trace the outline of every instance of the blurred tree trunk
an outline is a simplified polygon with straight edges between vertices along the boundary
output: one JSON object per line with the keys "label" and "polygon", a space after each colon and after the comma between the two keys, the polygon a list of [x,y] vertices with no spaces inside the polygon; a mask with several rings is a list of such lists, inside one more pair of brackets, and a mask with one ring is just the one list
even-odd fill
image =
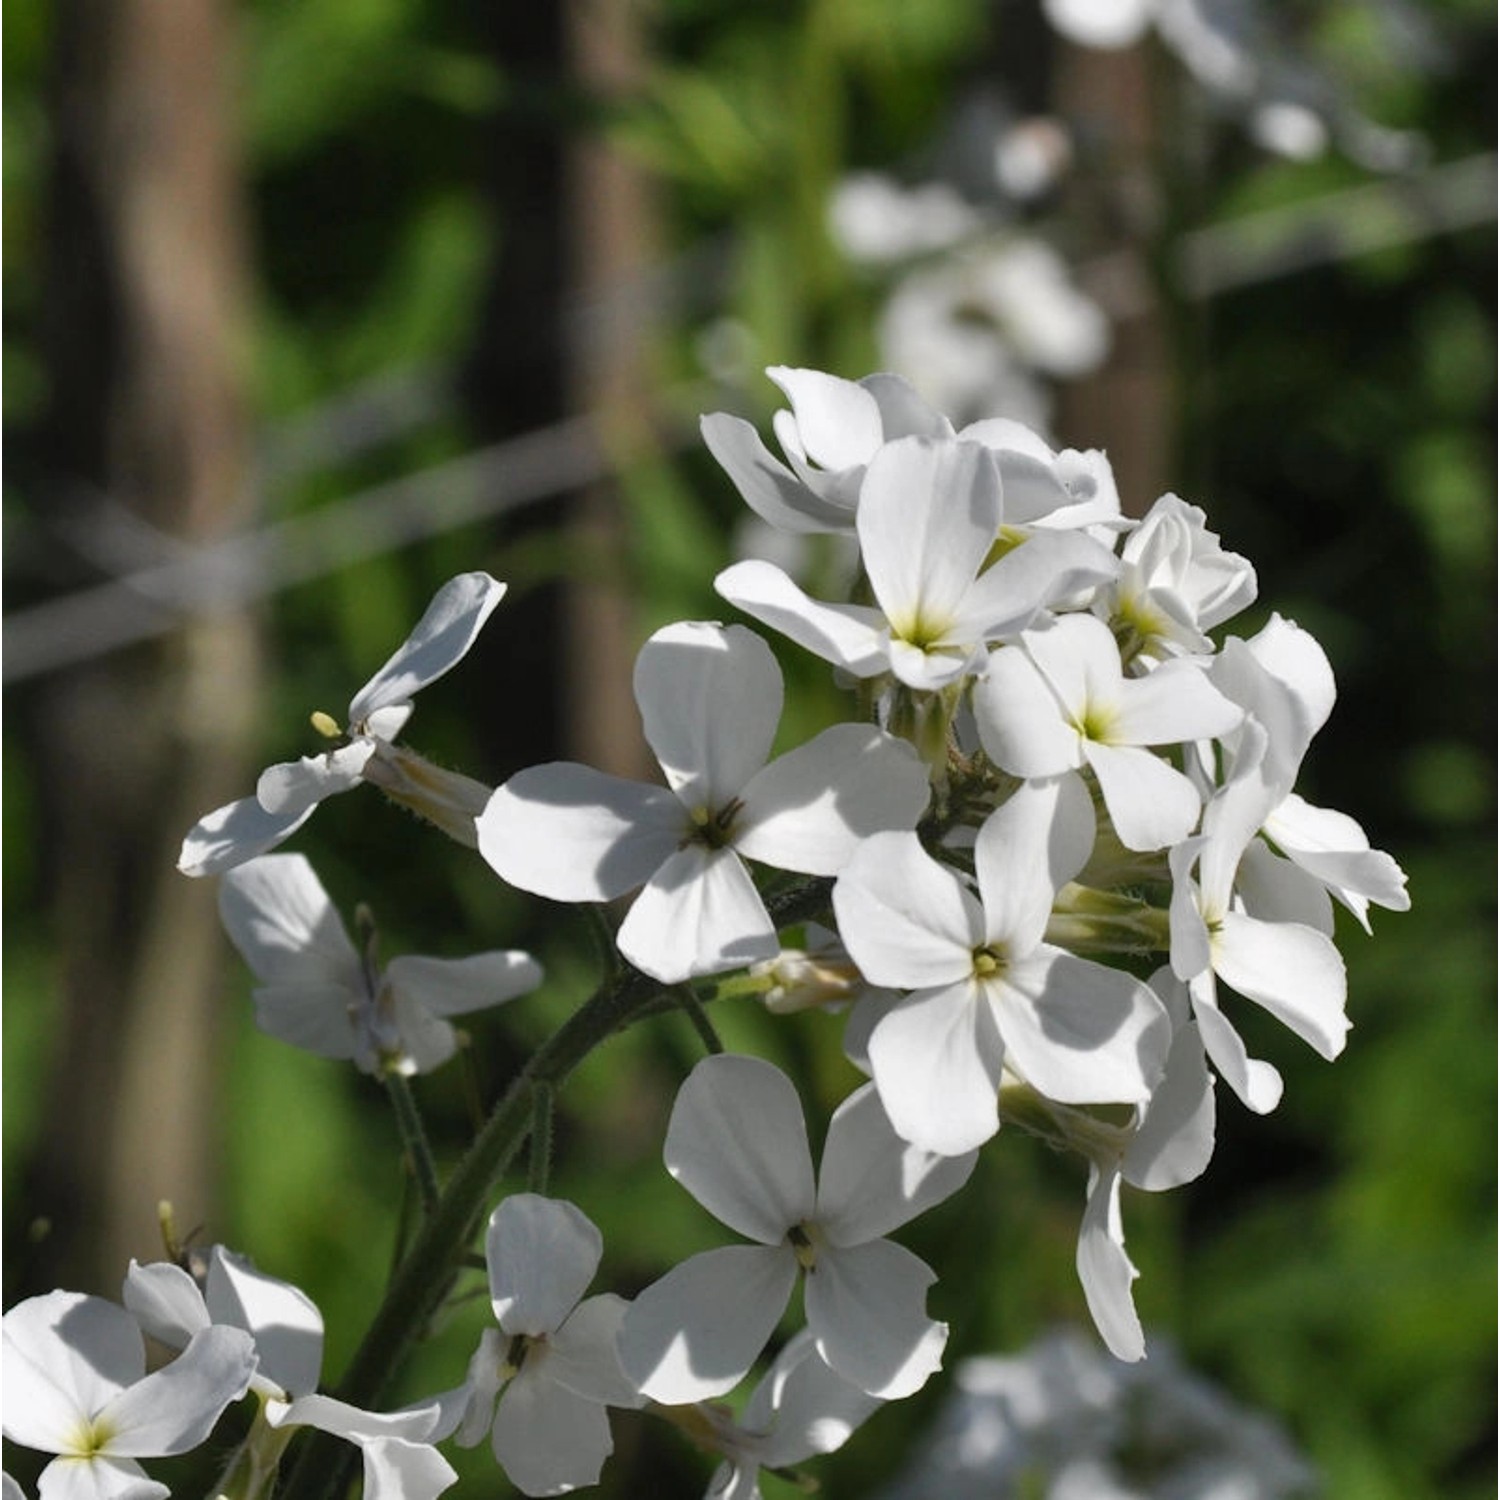
{"label": "blurred tree trunk", "polygon": [[[212,882],[189,881],[174,870],[180,838],[201,813],[245,791],[244,742],[256,699],[256,642],[243,618],[193,619],[166,641],[74,669],[42,688],[41,825],[48,829],[48,886],[64,1011],[47,1128],[28,1190],[28,1219],[50,1221],[44,1275],[26,1280],[116,1292],[129,1256],[158,1258],[157,1200],[173,1200],[183,1232],[212,1221],[216,1197],[221,949]],[[243,382],[246,243],[235,135],[230,10],[219,0],[59,0],[52,82],[54,141],[46,310],[51,396],[45,444],[49,513],[85,560],[73,582],[219,537],[243,524],[251,504]]]}
{"label": "blurred tree trunk", "polygon": [[1062,387],[1058,415],[1058,438],[1073,446],[1104,449],[1110,458],[1126,514],[1140,516],[1168,486],[1174,442],[1170,347],[1156,275],[1166,214],[1158,168],[1152,46],[1141,44],[1115,52],[1064,45],[1059,50],[1054,85],[1059,116],[1077,121],[1080,166],[1065,208],[1071,221],[1083,224],[1096,260],[1097,280],[1084,284],[1112,316],[1113,338],[1110,356],[1097,372]]}
{"label": "blurred tree trunk", "polygon": [[[607,451],[621,467],[650,440],[651,382],[648,358],[651,311],[642,289],[655,249],[654,206],[647,174],[595,131],[576,138],[570,151],[568,213],[571,267],[567,352],[571,405],[592,415]],[[606,481],[578,496],[573,525],[574,545],[586,571],[570,588],[567,609],[567,748],[570,755],[615,775],[654,778],[654,763],[646,751],[632,689],[635,640],[628,569],[629,534],[617,482]],[[646,35],[640,0],[570,0],[567,9],[571,72],[584,95],[603,107],[640,86],[645,71]]]}

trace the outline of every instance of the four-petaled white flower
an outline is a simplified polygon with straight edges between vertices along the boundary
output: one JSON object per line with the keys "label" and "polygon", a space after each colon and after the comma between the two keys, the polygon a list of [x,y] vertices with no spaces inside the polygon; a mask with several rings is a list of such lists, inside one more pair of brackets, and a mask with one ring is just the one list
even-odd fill
{"label": "four-petaled white flower", "polygon": [[602,1238],[593,1223],[571,1203],[525,1192],[505,1198],[492,1214],[485,1241],[492,1306],[500,1328],[486,1330],[470,1364],[456,1442],[475,1447],[489,1432],[494,1455],[515,1486],[528,1496],[554,1495],[596,1482],[613,1445],[605,1406],[638,1407],[643,1400],[621,1371],[616,1346],[627,1303],[611,1293],[580,1300],[595,1273],[602,1255]]}
{"label": "four-petaled white flower", "polygon": [[291,1428],[310,1427],[345,1439],[361,1449],[366,1500],[432,1500],[456,1481],[457,1474],[432,1444],[450,1420],[457,1392],[402,1411],[374,1413],[316,1392],[321,1370],[324,1332],[320,1310],[298,1287],[255,1269],[248,1261],[216,1245],[210,1250],[203,1287],[177,1263],[161,1262],[141,1265],[132,1260],[124,1285],[123,1301],[143,1331],[170,1348],[182,1348],[207,1330],[242,1330],[252,1338],[259,1363],[250,1386],[261,1397],[262,1409],[247,1441],[246,1460],[269,1484]]}
{"label": "four-petaled white flower", "polygon": [[468,778],[439,768],[393,742],[412,712],[412,694],[452,669],[466,654],[507,587],[483,572],[470,572],[451,579],[438,591],[409,637],[350,702],[346,730],[321,711],[313,716],[314,726],[336,743],[322,754],[271,766],[260,776],[255,794],[208,813],[185,837],[177,868],[189,876],[217,875],[280,844],[305,822],[320,800],[367,780],[471,848],[474,843],[473,821],[490,790]]}
{"label": "four-petaled white flower", "polygon": [[721,1395],[743,1379],[781,1318],[800,1270],[806,1270],[805,1310],[817,1350],[835,1372],[871,1395],[892,1399],[913,1393],[939,1365],[948,1327],[926,1317],[924,1296],[935,1275],[919,1258],[884,1236],[961,1188],[972,1170],[975,1156],[937,1156],[898,1139],[869,1084],[850,1095],[833,1115],[816,1183],[800,1101],[790,1080],[772,1064],[750,1056],[719,1054],[701,1060],[677,1093],[663,1153],[669,1171],[714,1217],[757,1243],[705,1251],[680,1264],[637,1296],[626,1315],[619,1349],[624,1370],[645,1395],[669,1406]]}
{"label": "four-petaled white flower", "polygon": [[169,1493],[167,1486],[149,1478],[138,1459],[187,1453],[206,1439],[226,1407],[245,1394],[257,1364],[253,1339],[241,1329],[202,1327],[173,1362],[147,1376],[142,1331],[126,1309],[99,1297],[58,1290],[17,1303],[2,1320],[4,1407],[0,1428],[11,1441],[58,1456],[40,1474],[39,1500],[160,1500]]}
{"label": "four-petaled white flower", "polygon": [[987,643],[1022,630],[1048,605],[1079,588],[1112,577],[1116,564],[1110,551],[1080,530],[1036,533],[989,564],[1001,534],[1003,515],[1000,473],[994,456],[982,443],[912,437],[885,444],[871,461],[863,479],[856,521],[862,560],[877,605],[824,603],[811,598],[774,564],[753,560],[736,563],[716,577],[715,588],[722,597],[824,659],[863,679],[890,673],[912,689],[935,691],[975,670]]}
{"label": "four-petaled white flower", "polygon": [[997,1096],[1005,1066],[1050,1098],[1069,1103],[1144,1103],[1162,1072],[1171,1032],[1159,999],[1131,975],[1082,958],[1042,941],[1055,891],[1083,867],[1093,840],[1093,813],[1080,781],[1072,777],[1024,784],[982,825],[974,847],[977,898],[956,870],[935,861],[912,834],[877,835],[864,843],[835,884],[833,899],[841,934],[854,959],[871,983],[912,991],[878,1020],[867,1042],[874,1083],[899,1135],[930,1150],[957,1154],[978,1147],[998,1130]]}
{"label": "four-petaled white flower", "polygon": [[974,688],[973,707],[981,743],[1002,770],[1027,778],[1047,778],[1086,766],[1094,773],[1119,840],[1130,850],[1150,850],[1174,844],[1193,832],[1203,801],[1191,779],[1149,748],[1224,735],[1241,723],[1244,712],[1221,695],[1196,664],[1170,661],[1143,678],[1126,678],[1110,628],[1090,614],[1070,614],[1024,634],[1021,645],[1002,647],[991,654],[984,677]]}
{"label": "four-petaled white flower", "polygon": [[686,621],[658,631],[641,650],[635,667],[635,688],[646,736],[667,777],[667,788],[627,781],[572,762],[524,769],[497,790],[478,822],[480,853],[503,878],[519,888],[562,901],[605,901],[643,886],[618,932],[619,950],[638,968],[667,984],[773,957],[779,950],[776,932],[743,859],[808,874],[833,875],[864,836],[881,829],[913,828],[929,797],[925,770],[907,745],[871,725],[839,724],[766,764],[782,707],[782,676],[768,645],[745,627]]}
{"label": "four-petaled white flower", "polygon": [[543,976],[539,963],[516,950],[496,950],[453,960],[401,955],[379,969],[372,955],[357,952],[328,896],[308,861],[298,853],[261,856],[227,873],[219,891],[219,911],[227,932],[261,984],[254,992],[257,1024],[263,1031],[320,1056],[352,1060],[367,1074],[430,1072],[453,1055],[458,1039],[448,1018],[507,1001],[536,988]]}

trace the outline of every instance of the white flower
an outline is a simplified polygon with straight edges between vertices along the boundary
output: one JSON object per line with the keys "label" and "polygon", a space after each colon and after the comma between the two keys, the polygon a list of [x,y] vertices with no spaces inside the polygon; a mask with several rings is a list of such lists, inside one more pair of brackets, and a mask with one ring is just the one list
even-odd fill
{"label": "white flower", "polygon": [[14,1442],[57,1455],[39,1476],[39,1500],[158,1500],[169,1493],[166,1486],[148,1478],[138,1458],[184,1454],[205,1441],[227,1405],[245,1394],[256,1364],[252,1338],[240,1329],[205,1328],[196,1333],[176,1360],[147,1376],[142,1332],[128,1312],[105,1299],[61,1290],[19,1302],[3,1318],[4,1435]]}
{"label": "white flower", "polygon": [[1120,841],[1131,850],[1150,850],[1177,843],[1195,829],[1203,803],[1193,781],[1149,748],[1226,735],[1243,720],[1243,711],[1223,697],[1194,663],[1167,663],[1143,678],[1126,678],[1110,628],[1090,614],[1072,614],[1023,635],[1022,645],[1003,647],[991,654],[983,681],[976,685],[972,701],[980,739],[990,756],[1005,771],[1027,778],[1050,777],[1087,764],[1096,778]]}
{"label": "white flower", "polygon": [[246,1450],[251,1464],[264,1466],[268,1485],[284,1445],[283,1429],[309,1426],[354,1443],[362,1452],[365,1500],[431,1500],[457,1480],[457,1474],[431,1444],[442,1432],[457,1392],[393,1414],[370,1412],[317,1393],[323,1350],[323,1321],[317,1306],[298,1287],[255,1269],[248,1261],[216,1245],[211,1249],[202,1289],[186,1270],[170,1261],[140,1265],[132,1259],[122,1298],[142,1330],[170,1348],[181,1348],[207,1331],[241,1330],[252,1339],[259,1363],[250,1387],[262,1398],[262,1409]]}
{"label": "white flower", "polygon": [[705,1403],[682,1413],[682,1424],[696,1440],[725,1456],[707,1488],[705,1500],[761,1500],[758,1479],[760,1469],[783,1470],[812,1457],[837,1450],[882,1402],[832,1370],[818,1352],[811,1330],[801,1330],[785,1345],[751,1395],[742,1415],[736,1420],[715,1403]]}
{"label": "white flower", "polygon": [[553,1495],[595,1483],[613,1446],[605,1406],[639,1407],[642,1399],[620,1370],[615,1344],[627,1303],[611,1293],[580,1300],[599,1265],[603,1242],[596,1227],[573,1204],[528,1193],[506,1197],[491,1215],[485,1241],[492,1304],[500,1330],[486,1330],[471,1362],[464,1392],[466,1407],[455,1439],[463,1446],[476,1446],[489,1432],[494,1455],[516,1487],[528,1495]]}
{"label": "white flower", "polygon": [[319,801],[367,779],[471,848],[474,840],[472,820],[489,792],[467,778],[443,771],[393,743],[412,711],[411,695],[451,669],[467,652],[507,587],[481,571],[455,576],[438,591],[409,637],[351,700],[344,732],[325,714],[314,715],[314,726],[337,742],[323,754],[272,766],[262,773],[254,795],[210,812],[190,831],[183,843],[177,868],[191,876],[218,874],[278,845],[305,822]]}
{"label": "white flower", "polygon": [[1126,655],[1145,665],[1178,655],[1211,653],[1213,647],[1205,632],[1248,607],[1256,597],[1257,579],[1249,561],[1220,547],[1218,535],[1207,529],[1204,511],[1170,494],[1161,497],[1123,542],[1119,575],[1112,589],[1096,600],[1096,609],[1126,645]]}
{"label": "white flower", "polygon": [[909,438],[885,444],[868,465],[855,521],[864,565],[878,607],[811,600],[783,571],[764,561],[742,561],[716,578],[715,590],[747,613],[854,676],[868,678],[890,673],[912,688],[931,691],[953,683],[975,668],[986,643],[1023,629],[1047,605],[1072,591],[1112,577],[1116,564],[1108,550],[1082,532],[1058,531],[1035,534],[986,567],[1000,533],[1003,517],[1000,475],[994,456],[980,443]]}
{"label": "white flower", "polygon": [[670,1406],[723,1394],[743,1378],[771,1335],[789,1299],[800,1268],[807,1271],[804,1295],[807,1321],[819,1353],[834,1371],[872,1395],[892,1399],[913,1393],[939,1365],[948,1328],[927,1318],[923,1304],[934,1273],[917,1257],[884,1236],[964,1185],[975,1156],[945,1157],[915,1149],[896,1137],[870,1084],[849,1095],[832,1117],[816,1185],[800,1102],[792,1083],[774,1065],[754,1057],[720,1054],[703,1059],[684,1082],[674,1106],[663,1153],[670,1173],[719,1220],[756,1243],[705,1251],[686,1260],[641,1293],[627,1312],[620,1342],[621,1365],[645,1395]]}
{"label": "white flower", "polygon": [[431,1071],[453,1055],[458,1041],[448,1017],[508,1001],[541,983],[541,967],[520,951],[496,950],[459,959],[401,956],[381,968],[356,951],[331,901],[308,861],[300,854],[272,854],[254,859],[223,877],[218,906],[226,931],[262,985],[254,991],[257,1024],[263,1031],[320,1056],[354,1060],[362,1071],[376,1075],[389,1069],[406,1074]]}
{"label": "white flower", "polygon": [[879,830],[914,826],[928,799],[927,775],[908,746],[870,725],[840,724],[766,765],[781,710],[783,679],[768,645],[744,627],[685,621],[657,632],[639,652],[634,685],[647,737],[666,774],[668,788],[629,782],[574,763],[556,763],[525,769],[497,790],[478,822],[480,853],[504,879],[524,890],[563,901],[604,901],[643,886],[618,932],[619,950],[638,968],[665,983],[742,966],[778,953],[777,934],[743,859],[818,876],[835,874],[861,838]]}
{"label": "white flower", "polygon": [[906,381],[895,375],[873,374],[856,383],[815,370],[772,367],[766,373],[787,394],[793,409],[777,411],[772,424],[792,468],[774,458],[749,422],[726,413],[707,414],[700,423],[704,441],[752,509],[773,526],[795,532],[834,532],[851,530],[865,469],[884,442],[906,436],[952,437],[951,423],[927,406]]}
{"label": "white flower", "polygon": [[833,899],[841,935],[868,980],[912,992],[880,1018],[867,1041],[875,1085],[900,1136],[935,1152],[962,1153],[995,1134],[1002,1068],[1008,1068],[1045,1096],[1066,1103],[1142,1103],[1149,1097],[1165,1060],[1171,1033],[1159,999],[1134,977],[1069,953],[1042,940],[1055,891],[1082,868],[1093,842],[1093,809],[1076,777],[1024,784],[983,825],[974,846],[978,898],[957,872],[928,856],[914,835],[883,834],[863,844],[835,884]]}

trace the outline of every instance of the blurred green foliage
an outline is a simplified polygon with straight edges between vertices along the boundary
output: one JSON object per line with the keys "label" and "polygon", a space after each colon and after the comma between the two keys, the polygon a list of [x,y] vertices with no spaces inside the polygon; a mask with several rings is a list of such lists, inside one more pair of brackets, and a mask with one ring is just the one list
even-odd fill
{"label": "blurred green foliage", "polygon": [[[1494,1165],[1493,561],[1495,552],[1493,235],[1488,224],[1170,310],[1178,331],[1179,489],[1261,573],[1261,605],[1295,617],[1326,643],[1344,695],[1306,770],[1308,797],[1350,812],[1411,872],[1412,913],[1376,913],[1373,940],[1344,923],[1355,1031],[1332,1068],[1240,1009],[1251,1048],[1284,1070],[1287,1098],[1274,1117],[1252,1120],[1220,1089],[1220,1149],[1204,1181],[1163,1199],[1127,1194],[1125,1214],[1143,1314],[1242,1399],[1278,1415],[1322,1471],[1330,1500],[1472,1500],[1493,1493]],[[585,111],[560,72],[509,66],[479,12],[448,0],[257,0],[241,9],[242,121],[258,254],[253,389],[268,433],[371,379],[455,370],[467,360],[497,253],[530,228],[494,189],[491,158],[516,121],[557,134],[599,130],[659,175],[671,248],[711,245],[727,273],[702,313],[736,319],[756,363],[808,364],[854,376],[876,366],[873,287],[840,261],[825,226],[828,190],[851,166],[903,164],[921,154],[961,88],[1001,70],[1018,5],[898,0],[670,0],[656,8],[649,75],[638,98]],[[236,1018],[224,1083],[224,1219],[203,1229],[308,1290],[325,1312],[330,1376],[342,1369],[387,1274],[403,1209],[396,1136],[375,1084],[256,1034],[238,972],[218,999]],[[423,696],[413,742],[492,782],[518,768],[518,723],[545,719],[548,687],[489,693],[508,651],[509,608],[570,570],[570,553],[545,529],[470,529],[284,592],[268,610],[276,655],[257,750],[270,760],[307,750],[296,729],[312,707],[339,709],[450,572],[486,566],[516,589],[459,673]],[[589,991],[593,942],[582,918],[508,892],[472,857],[365,794],[329,803],[300,840],[343,909],[371,902],[389,954],[529,945],[545,959],[549,989],[474,1022],[466,1061],[416,1087],[445,1162],[524,1056]],[[720,1232],[659,1167],[669,1099],[698,1048],[685,1020],[669,1015],[621,1036],[582,1068],[560,1098],[554,1185],[601,1224],[608,1249],[599,1284],[628,1294]],[[1085,1173],[1008,1132],[986,1150],[972,1186],[904,1236],[941,1274],[931,1305],[954,1326],[951,1356],[1016,1348],[1058,1320],[1087,1321],[1072,1262]],[[14,0],[5,9],[6,424],[23,439],[47,388],[36,341],[49,130],[44,85],[51,16],[46,0]],[[57,1048],[55,954],[37,892],[27,750],[7,725],[4,846],[7,901],[3,1183],[14,1216],[19,1168],[47,1121],[38,1087]],[[622,477],[638,638],[672,618],[723,614],[710,588],[741,506],[705,454],[646,453]],[[1392,69],[1365,7],[1340,6],[1322,39],[1376,117],[1426,131],[1445,160],[1490,146],[1490,7],[1454,3],[1427,7],[1456,43],[1446,75]],[[442,382],[434,413],[267,490],[269,513],[295,512],[474,447],[477,424]],[[1203,223],[1298,202],[1365,180],[1347,161],[1267,162],[1224,128],[1198,144],[1193,211]],[[749,1007],[714,1017],[730,1045],[755,1049],[794,1072],[815,1121],[855,1084],[833,1016],[778,1019]],[[707,1467],[647,1416],[621,1415],[605,1494],[698,1494]],[[871,1494],[942,1396],[935,1383],[818,1468],[832,1497]],[[399,1382],[399,1400],[457,1384],[488,1306],[473,1296],[454,1308]],[[825,674],[774,643],[789,674],[788,736],[842,712]],[[696,380],[701,317],[660,331],[662,368]],[[493,1464],[485,1451],[453,1458],[477,1492],[494,1493]],[[776,393],[761,381],[733,399],[767,416]]]}

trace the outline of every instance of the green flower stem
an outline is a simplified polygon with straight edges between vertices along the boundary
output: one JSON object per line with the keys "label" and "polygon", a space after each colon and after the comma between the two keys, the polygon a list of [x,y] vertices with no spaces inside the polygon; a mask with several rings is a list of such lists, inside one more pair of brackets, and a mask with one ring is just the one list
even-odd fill
{"label": "green flower stem", "polygon": [[550,1176],[553,1134],[554,1092],[550,1084],[537,1080],[532,1086],[532,1120],[530,1136],[531,1146],[528,1174],[528,1191],[543,1195],[546,1191]]}
{"label": "green flower stem", "polygon": [[395,1070],[385,1072],[382,1080],[393,1106],[404,1150],[418,1184],[424,1215],[430,1215],[436,1208],[441,1193],[435,1163],[408,1078]]}
{"label": "green flower stem", "polygon": [[675,987],[674,992],[682,1009],[690,1020],[709,1054],[721,1054],[725,1050],[722,1042],[707,1015],[700,999],[690,984],[684,982]]}
{"label": "green flower stem", "polygon": [[[615,1032],[661,1008],[671,1008],[680,1003],[667,987],[632,968],[616,973],[536,1051],[512,1081],[419,1228],[336,1393],[344,1401],[366,1408],[374,1407],[446,1297],[495,1186],[506,1173],[532,1128],[536,1085],[556,1089],[585,1057]],[[330,1500],[341,1491],[358,1453],[354,1446],[314,1432],[291,1471],[282,1500]],[[776,928],[817,916],[827,908],[832,881],[819,878],[801,880],[766,901]],[[765,987],[760,982],[740,976],[714,987],[714,1000]]]}

